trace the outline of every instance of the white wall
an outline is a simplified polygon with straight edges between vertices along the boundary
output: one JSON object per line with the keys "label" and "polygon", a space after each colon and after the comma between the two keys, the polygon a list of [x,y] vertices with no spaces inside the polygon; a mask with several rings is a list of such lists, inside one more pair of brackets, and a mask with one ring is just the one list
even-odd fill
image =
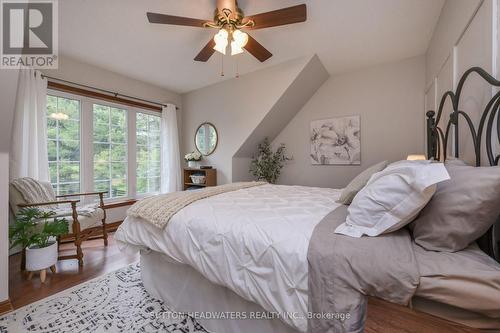
{"label": "white wall", "polygon": [[441,13],[426,54],[426,86],[430,85],[451,53],[453,47],[459,39],[478,7],[483,0],[446,0]]}
{"label": "white wall", "polygon": [[[421,114],[424,104],[424,84],[425,74],[424,57],[420,56],[402,61],[331,77],[321,87],[305,106],[283,130],[274,141],[274,145],[282,143],[286,144],[287,151],[295,158],[284,167],[279,183],[339,188],[344,186],[361,171],[382,160],[393,161],[406,158],[408,154],[424,152],[424,125]],[[309,127],[312,120],[343,116],[361,115],[361,166],[311,165],[310,158]]]}
{"label": "white wall", "polygon": [[1,214],[0,219],[0,227],[2,231],[0,235],[0,302],[6,300],[8,297],[8,255],[9,251],[8,228],[8,164],[9,166],[8,157],[9,157],[8,153],[2,152],[0,154],[0,210]]}
{"label": "white wall", "polygon": [[15,100],[17,88],[18,74],[18,70],[0,70],[0,106],[0,302],[5,301],[8,297],[8,204],[8,188],[9,160],[8,160],[11,138],[11,132]]}

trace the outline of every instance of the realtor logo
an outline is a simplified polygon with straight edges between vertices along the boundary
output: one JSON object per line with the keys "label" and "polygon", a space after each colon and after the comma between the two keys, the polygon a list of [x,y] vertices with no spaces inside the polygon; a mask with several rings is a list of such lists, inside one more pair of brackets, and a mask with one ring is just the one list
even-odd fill
{"label": "realtor logo", "polygon": [[16,68],[29,66],[35,68],[57,68],[58,63],[57,58],[58,49],[57,22],[57,0],[1,0],[1,16],[2,20],[1,29],[1,63],[0,68]]}

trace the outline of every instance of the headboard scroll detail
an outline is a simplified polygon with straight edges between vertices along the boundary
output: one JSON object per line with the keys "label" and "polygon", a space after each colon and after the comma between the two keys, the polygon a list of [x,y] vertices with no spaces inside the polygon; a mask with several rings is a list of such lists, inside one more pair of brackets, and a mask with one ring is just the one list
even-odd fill
{"label": "headboard scroll detail", "polygon": [[[456,91],[448,91],[444,93],[440,101],[437,113],[433,110],[427,111],[427,154],[429,159],[441,160],[444,161],[448,155],[447,149],[453,126],[453,137],[454,157],[459,159],[459,133],[458,126],[460,118],[464,118],[470,131],[473,142],[476,167],[481,165],[481,146],[484,139],[488,161],[490,166],[494,166],[499,165],[500,159],[500,153],[496,155],[493,149],[493,140],[497,140],[500,145],[500,116],[497,117],[500,106],[500,90],[491,98],[482,112],[477,128],[467,113],[459,109],[460,103],[460,98],[466,81],[469,76],[474,73],[478,75],[492,86],[496,87],[500,87],[500,81],[496,79],[483,69],[479,67],[472,67],[463,74],[458,83]],[[500,262],[500,216],[498,222],[484,235],[478,241],[479,246],[488,254]],[[444,130],[439,125],[442,115],[444,106],[448,99],[451,101],[452,109],[449,120],[445,122]],[[495,117],[496,119],[496,133],[494,133]]]}

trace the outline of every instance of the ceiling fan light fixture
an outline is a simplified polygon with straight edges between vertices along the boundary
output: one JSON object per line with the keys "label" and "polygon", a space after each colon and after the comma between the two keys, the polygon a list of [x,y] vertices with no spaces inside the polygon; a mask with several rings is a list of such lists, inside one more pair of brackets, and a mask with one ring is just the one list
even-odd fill
{"label": "ceiling fan light fixture", "polygon": [[228,39],[229,35],[228,31],[224,29],[220,29],[218,33],[214,36],[214,41],[216,45],[212,48],[215,50],[225,55],[226,54],[226,50],[228,43]]}
{"label": "ceiling fan light fixture", "polygon": [[70,117],[66,114],[61,112],[57,113],[51,113],[49,117],[55,120],[68,120],[69,118]]}
{"label": "ceiling fan light fixture", "polygon": [[248,40],[248,34],[245,33],[240,30],[235,30],[234,32],[233,30],[232,36],[233,42],[230,44],[233,45],[233,43],[239,47],[240,49],[244,47],[247,44]]}
{"label": "ceiling fan light fixture", "polygon": [[231,44],[231,53],[232,57],[234,55],[240,54],[244,52],[243,48],[238,45],[235,41],[232,41]]}

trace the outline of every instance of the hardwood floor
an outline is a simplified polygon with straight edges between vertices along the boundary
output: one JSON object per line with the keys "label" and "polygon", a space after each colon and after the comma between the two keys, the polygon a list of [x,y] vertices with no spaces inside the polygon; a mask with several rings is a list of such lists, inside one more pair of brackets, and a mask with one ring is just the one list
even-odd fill
{"label": "hardwood floor", "polygon": [[482,331],[470,328],[462,325],[447,321],[431,315],[421,312],[412,310],[408,308],[381,300],[370,296],[368,304],[368,315],[365,330],[366,333],[453,333],[478,333]]}
{"label": "hardwood floor", "polygon": [[[31,280],[27,280],[27,273],[20,273],[20,266],[21,256],[17,254],[9,257],[9,287],[12,306],[16,309],[81,283],[125,266],[138,260],[139,256],[127,256],[120,252],[114,240],[112,232],[109,234],[109,247],[104,247],[102,239],[88,241],[83,243],[84,259],[84,267],[79,269],[77,260],[66,260],[57,262],[57,274],[48,273],[45,285],[40,283],[40,279],[36,276]],[[367,333],[449,333],[453,332],[470,333],[479,331],[446,321],[430,315],[412,310],[374,298],[369,298],[368,315],[365,331]],[[60,249],[74,250],[74,246],[70,244],[63,244]]]}
{"label": "hardwood floor", "polygon": [[[27,272],[22,273],[20,270],[21,254],[11,255],[9,261],[9,286],[10,300],[14,309],[16,309],[66,289],[112,271],[116,270],[138,260],[140,256],[127,256],[120,252],[113,238],[113,234],[109,234],[108,240],[109,242],[108,247],[103,246],[103,240],[99,239],[83,242],[82,247],[84,255],[84,266],[80,268],[77,260],[66,260],[58,261],[56,266],[57,274],[48,273],[46,278],[45,285],[41,283],[37,274],[30,280],[27,279]],[[75,248],[73,244],[62,244],[61,250],[74,252]]]}

